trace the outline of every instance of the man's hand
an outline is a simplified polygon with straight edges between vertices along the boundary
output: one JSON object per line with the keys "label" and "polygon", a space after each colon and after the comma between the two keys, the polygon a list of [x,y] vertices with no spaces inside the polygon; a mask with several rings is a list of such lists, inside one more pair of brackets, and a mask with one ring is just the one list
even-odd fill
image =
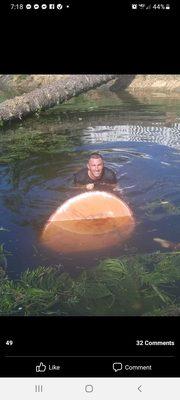
{"label": "man's hand", "polygon": [[86,189],[88,190],[92,190],[94,187],[94,183],[90,183],[86,185]]}

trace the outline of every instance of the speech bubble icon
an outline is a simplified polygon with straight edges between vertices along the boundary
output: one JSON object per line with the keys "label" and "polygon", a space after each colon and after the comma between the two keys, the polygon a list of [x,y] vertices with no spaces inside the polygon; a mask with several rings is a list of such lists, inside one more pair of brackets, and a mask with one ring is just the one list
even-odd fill
{"label": "speech bubble icon", "polygon": [[116,362],[117,363],[113,363],[113,370],[116,372],[121,371],[123,366],[122,363]]}

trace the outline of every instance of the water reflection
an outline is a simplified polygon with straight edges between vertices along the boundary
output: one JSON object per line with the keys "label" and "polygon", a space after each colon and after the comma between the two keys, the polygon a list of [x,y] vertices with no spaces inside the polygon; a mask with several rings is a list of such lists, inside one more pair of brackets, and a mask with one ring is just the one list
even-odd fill
{"label": "water reflection", "polygon": [[103,142],[116,142],[120,141],[139,142],[149,142],[167,146],[172,147],[176,149],[180,149],[180,142],[179,138],[180,128],[180,123],[174,123],[173,127],[169,127],[163,126],[159,124],[149,125],[149,126],[137,124],[138,125],[130,125],[126,124],[111,126],[102,126],[88,127],[84,132],[85,141],[91,137],[92,143]]}

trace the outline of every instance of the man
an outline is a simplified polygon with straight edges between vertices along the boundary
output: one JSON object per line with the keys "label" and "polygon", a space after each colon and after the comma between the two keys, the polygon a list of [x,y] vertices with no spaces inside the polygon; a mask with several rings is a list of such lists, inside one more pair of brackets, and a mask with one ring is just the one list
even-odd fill
{"label": "man", "polygon": [[92,153],[87,164],[87,167],[82,169],[74,175],[74,180],[75,184],[86,185],[86,189],[89,190],[99,187],[99,185],[108,184],[113,185],[117,183],[117,181],[116,174],[110,169],[104,166],[104,163],[103,158],[100,154],[96,153]]}

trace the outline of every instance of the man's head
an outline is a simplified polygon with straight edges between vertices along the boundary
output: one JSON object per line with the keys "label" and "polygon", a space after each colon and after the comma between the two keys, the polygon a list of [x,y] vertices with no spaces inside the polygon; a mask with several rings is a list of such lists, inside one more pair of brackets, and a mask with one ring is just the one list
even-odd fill
{"label": "man's head", "polygon": [[101,155],[97,153],[92,153],[90,156],[87,166],[88,170],[88,174],[91,179],[95,180],[100,178],[103,172],[104,164],[103,159]]}

